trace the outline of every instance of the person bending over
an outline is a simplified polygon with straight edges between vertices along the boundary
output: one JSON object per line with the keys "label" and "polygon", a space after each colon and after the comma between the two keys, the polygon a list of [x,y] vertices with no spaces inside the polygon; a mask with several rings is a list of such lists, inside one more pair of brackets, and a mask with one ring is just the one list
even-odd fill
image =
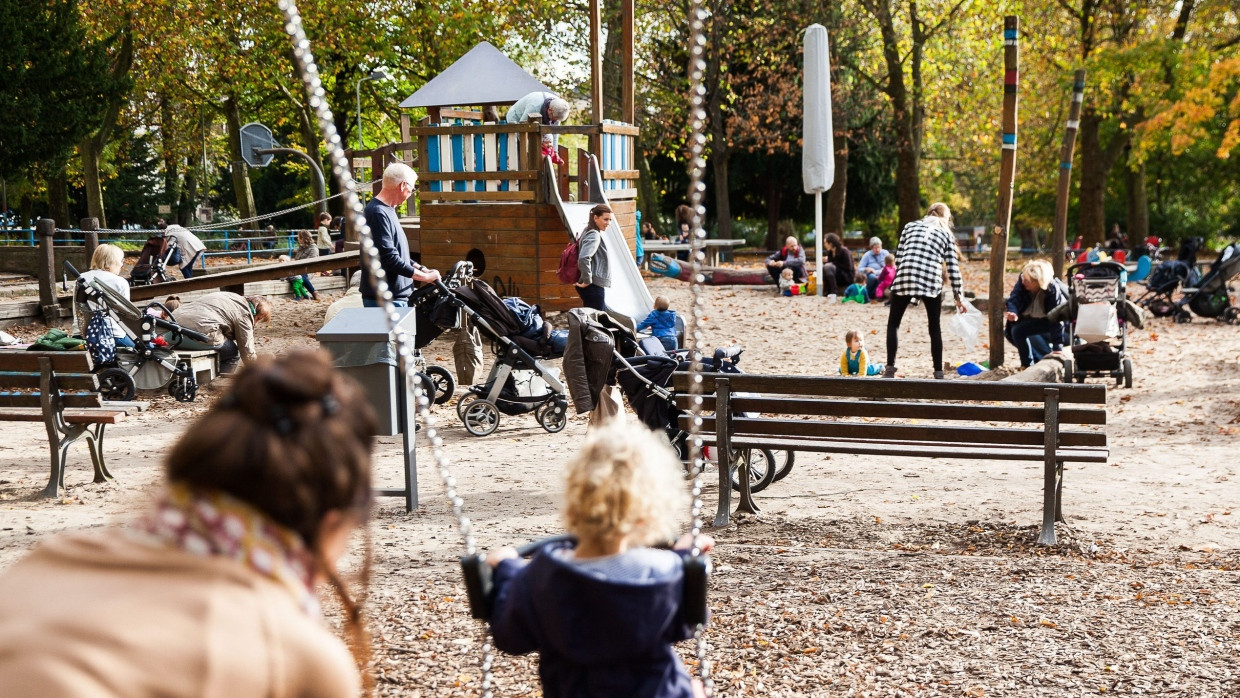
{"label": "person bending over", "polygon": [[[236,370],[239,360],[249,364],[257,358],[254,330],[256,324],[271,320],[271,304],[265,296],[243,297],[239,294],[228,292],[214,292],[184,303],[176,310],[176,322],[184,327],[207,335],[212,346],[218,347],[221,373],[229,373]],[[208,348],[197,346],[190,340],[184,339],[181,348]]]}
{"label": "person bending over", "polygon": [[[671,644],[694,636],[682,614],[683,572],[682,555],[694,544],[690,536],[682,536],[675,546],[681,553],[644,547],[673,538],[678,522],[689,510],[682,465],[665,440],[639,425],[612,424],[589,431],[582,449],[567,466],[563,520],[578,542],[545,545],[528,563],[517,558],[514,548],[499,548],[487,556],[494,569],[495,596],[492,631],[497,649],[512,654],[538,653],[543,695],[552,698],[584,696],[650,696],[680,698],[702,695],[701,684],[691,679]],[[714,546],[708,535],[697,539],[703,552]]]}
{"label": "person bending over", "polygon": [[1062,347],[1066,323],[1050,321],[1047,316],[1051,311],[1069,299],[1067,285],[1055,278],[1051,264],[1045,260],[1035,259],[1026,264],[1006,301],[1004,336],[1018,349],[1022,367],[1027,367],[1047,354]]}

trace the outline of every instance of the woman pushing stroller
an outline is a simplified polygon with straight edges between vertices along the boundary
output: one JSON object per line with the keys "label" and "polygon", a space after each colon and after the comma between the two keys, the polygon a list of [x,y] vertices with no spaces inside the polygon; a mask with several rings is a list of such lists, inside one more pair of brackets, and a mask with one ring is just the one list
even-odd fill
{"label": "woman pushing stroller", "polygon": [[1048,353],[1062,349],[1067,323],[1051,321],[1047,316],[1050,312],[1069,299],[1067,286],[1055,277],[1050,263],[1044,260],[1031,260],[1023,269],[1006,302],[1005,317],[1007,321],[1004,332],[1005,336],[1018,350],[1022,367],[1028,367]]}

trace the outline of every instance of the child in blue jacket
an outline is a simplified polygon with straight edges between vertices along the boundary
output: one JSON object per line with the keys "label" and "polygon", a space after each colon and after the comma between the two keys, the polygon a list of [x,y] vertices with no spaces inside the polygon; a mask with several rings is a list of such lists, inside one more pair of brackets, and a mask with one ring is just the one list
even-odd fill
{"label": "child in blue jacket", "polygon": [[640,332],[649,327],[653,336],[659,339],[667,351],[675,351],[678,347],[676,333],[676,312],[669,310],[669,302],[666,297],[660,296],[655,298],[653,310],[637,325],[636,330]]}
{"label": "child in blue jacket", "polygon": [[[487,556],[494,569],[495,594],[491,629],[497,649],[513,654],[538,653],[542,694],[548,698],[587,696],[639,696],[655,698],[686,698],[703,695],[701,683],[691,679],[671,643],[691,638],[695,630],[682,617],[683,570],[681,553],[643,546],[670,539],[681,516],[689,510],[682,466],[666,442],[641,426],[610,425],[591,430],[582,449],[567,467],[564,518],[567,529],[578,541],[546,545],[528,562],[519,559],[514,548],[499,548]],[[686,534],[674,547],[686,551],[694,542]],[[698,542],[704,552],[714,545],[709,536],[700,536]]]}

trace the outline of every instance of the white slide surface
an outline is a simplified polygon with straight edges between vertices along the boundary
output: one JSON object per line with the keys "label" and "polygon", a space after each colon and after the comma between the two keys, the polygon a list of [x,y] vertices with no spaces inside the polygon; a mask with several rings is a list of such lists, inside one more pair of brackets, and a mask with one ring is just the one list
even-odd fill
{"label": "white slide surface", "polygon": [[[608,262],[612,285],[605,290],[605,302],[608,309],[631,318],[635,324],[645,318],[653,308],[653,299],[648,290],[632,252],[628,248],[619,225],[614,219],[602,237],[602,243]],[[592,176],[590,190],[595,201],[587,202],[566,202],[562,201],[555,186],[548,187],[553,193],[548,197],[554,201],[570,235],[575,239],[589,224],[589,212],[597,203],[608,203],[600,185],[595,187],[595,182],[601,182],[595,159],[591,157]]]}

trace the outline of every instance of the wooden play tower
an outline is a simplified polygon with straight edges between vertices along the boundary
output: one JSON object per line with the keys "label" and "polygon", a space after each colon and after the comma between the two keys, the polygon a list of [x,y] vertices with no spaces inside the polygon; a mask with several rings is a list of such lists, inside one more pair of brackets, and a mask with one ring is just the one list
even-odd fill
{"label": "wooden play tower", "polygon": [[[489,282],[501,295],[516,295],[551,312],[581,306],[573,287],[560,283],[555,274],[562,251],[570,239],[562,202],[600,200],[600,192],[589,191],[592,178],[612,208],[631,254],[635,250],[637,177],[633,156],[639,131],[634,125],[632,0],[625,0],[622,122],[604,121],[601,67],[601,18],[598,0],[591,0],[592,93],[589,125],[551,126],[534,121],[514,125],[498,121],[496,107],[508,105],[530,92],[547,89],[484,41],[404,102],[402,108],[424,107],[429,115],[414,125],[407,115],[402,118],[402,141],[368,152],[374,173],[396,158],[412,164],[419,176],[417,218],[406,219],[406,235],[422,263],[444,271],[460,259],[474,262],[477,277]],[[588,148],[558,148],[564,164],[552,168],[541,153],[542,137],[578,134],[586,136]],[[592,158],[600,172],[591,178]]]}

